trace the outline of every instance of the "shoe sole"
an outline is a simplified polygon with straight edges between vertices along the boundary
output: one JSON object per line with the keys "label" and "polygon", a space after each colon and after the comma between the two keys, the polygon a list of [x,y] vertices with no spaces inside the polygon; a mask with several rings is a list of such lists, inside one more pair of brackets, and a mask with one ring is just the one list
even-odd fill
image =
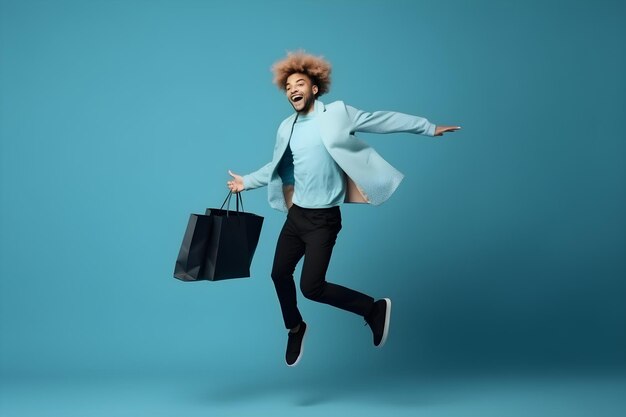
{"label": "shoe sole", "polygon": [[301,359],[303,355],[304,349],[305,340],[307,336],[308,332],[308,323],[304,334],[304,335],[302,339],[300,351],[300,353],[298,357],[294,363],[292,364],[287,364],[288,367],[293,367],[297,365]]}
{"label": "shoe sole", "polygon": [[390,325],[391,303],[391,300],[388,298],[384,298],[384,299],[386,303],[386,308],[385,321],[382,339],[378,346],[374,346],[377,348],[382,348],[385,343],[387,339],[388,334]]}

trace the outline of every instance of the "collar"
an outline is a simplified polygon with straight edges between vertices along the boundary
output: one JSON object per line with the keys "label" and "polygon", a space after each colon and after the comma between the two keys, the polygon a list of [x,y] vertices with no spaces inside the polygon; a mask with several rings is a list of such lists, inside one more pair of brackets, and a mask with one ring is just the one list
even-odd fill
{"label": "collar", "polygon": [[320,115],[319,114],[326,111],[326,107],[324,103],[318,100],[316,100],[315,103],[315,109],[316,115]]}

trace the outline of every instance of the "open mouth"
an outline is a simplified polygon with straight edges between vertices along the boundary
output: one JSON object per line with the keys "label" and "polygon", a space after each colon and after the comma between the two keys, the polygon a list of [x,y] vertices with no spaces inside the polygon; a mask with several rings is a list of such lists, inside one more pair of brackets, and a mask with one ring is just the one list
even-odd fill
{"label": "open mouth", "polygon": [[292,96],[292,98],[293,103],[294,102],[298,102],[302,100],[303,98],[303,96],[301,95],[296,95]]}

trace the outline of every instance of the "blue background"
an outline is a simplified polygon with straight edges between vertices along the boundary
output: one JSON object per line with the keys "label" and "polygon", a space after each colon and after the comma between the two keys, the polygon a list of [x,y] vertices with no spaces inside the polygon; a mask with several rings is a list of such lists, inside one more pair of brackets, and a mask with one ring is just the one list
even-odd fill
{"label": "blue background", "polygon": [[[50,381],[48,388],[72,378],[116,377],[110,388],[134,378],[198,378],[196,404],[251,404],[269,396],[267,406],[289,403],[292,390],[331,387],[295,403],[337,410],[369,380],[404,381],[423,376],[547,373],[552,375],[620,372],[626,370],[626,145],[623,125],[626,107],[625,3],[618,1],[325,1],[1,1],[0,6],[0,369],[5,410],[27,410],[27,399],[36,396],[32,381]],[[462,130],[437,138],[407,134],[359,135],[406,176],[398,191],[383,206],[342,205],[343,223],[327,279],[395,302],[389,343],[380,351],[371,347],[371,333],[359,317],[300,298],[302,311],[310,325],[306,357],[296,370],[283,366],[285,332],[270,275],[275,241],[286,216],[268,206],[266,188],[243,193],[245,209],[266,217],[250,279],[219,282],[182,283],[171,276],[189,213],[220,205],[227,193],[228,169],[245,175],[270,161],[277,124],[293,110],[271,81],[270,65],[298,47],[327,58],[333,65],[333,85],[323,101],[343,100],[362,110],[392,110],[420,115],[439,125],[461,125]],[[416,411],[415,406],[395,391],[382,405]],[[72,386],[59,409],[77,410]]]}

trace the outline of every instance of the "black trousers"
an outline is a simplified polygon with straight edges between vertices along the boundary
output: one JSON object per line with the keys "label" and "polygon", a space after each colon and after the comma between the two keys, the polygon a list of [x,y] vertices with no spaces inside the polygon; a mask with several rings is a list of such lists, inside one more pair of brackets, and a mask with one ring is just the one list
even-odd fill
{"label": "black trousers", "polygon": [[293,274],[300,259],[304,256],[300,286],[302,293],[306,298],[333,306],[365,317],[372,309],[374,302],[372,297],[337,284],[327,282],[325,277],[337,236],[342,227],[339,206],[329,208],[315,209],[303,208],[293,204],[288,211],[287,218],[279,235],[271,275],[278,296],[285,325],[289,329],[296,327],[303,320],[297,306],[296,289]]}

